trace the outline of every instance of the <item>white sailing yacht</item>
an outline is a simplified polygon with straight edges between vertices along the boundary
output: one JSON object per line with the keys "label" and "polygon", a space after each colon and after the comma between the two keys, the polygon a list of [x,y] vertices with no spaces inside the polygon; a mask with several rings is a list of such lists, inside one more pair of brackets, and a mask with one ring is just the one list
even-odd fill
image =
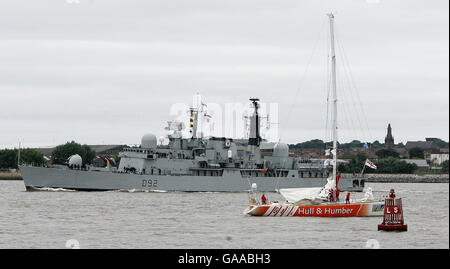
{"label": "white sailing yacht", "polygon": [[[327,14],[329,18],[330,36],[331,79],[333,110],[332,128],[333,144],[332,149],[327,151],[332,154],[332,160],[328,160],[332,165],[333,169],[332,176],[327,179],[326,185],[321,188],[291,188],[279,189],[278,191],[286,200],[285,204],[276,202],[267,205],[261,204],[250,205],[243,213],[255,216],[304,216],[327,217],[375,216],[383,216],[384,206],[384,201],[379,201],[375,202],[370,188],[369,187],[364,198],[359,201],[350,203],[350,201],[342,202],[337,201],[336,194],[338,190],[337,161],[337,100],[336,73],[336,60],[334,34],[334,13]],[[252,200],[257,202],[257,199]]]}

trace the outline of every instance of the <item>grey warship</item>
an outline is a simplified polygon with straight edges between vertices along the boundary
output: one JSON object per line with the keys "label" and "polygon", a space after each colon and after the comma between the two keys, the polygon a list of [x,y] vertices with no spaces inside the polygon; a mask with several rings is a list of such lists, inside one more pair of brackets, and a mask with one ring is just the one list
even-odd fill
{"label": "grey warship", "polygon": [[[167,136],[169,141],[168,145],[158,145],[156,136],[152,134],[147,134],[142,137],[140,146],[125,146],[119,156],[120,162],[117,168],[109,164],[105,167],[82,166],[78,163],[72,163],[42,167],[23,164],[19,165],[26,189],[31,190],[46,188],[57,188],[86,191],[130,190],[139,191],[172,191],[195,192],[239,192],[251,190],[251,184],[256,183],[260,191],[273,192],[281,188],[321,187],[325,185],[330,173],[329,165],[323,160],[317,160],[289,156],[289,148],[287,144],[280,142],[274,144],[269,153],[262,150],[262,146],[271,145],[260,137],[259,98],[250,98],[254,113],[250,117],[250,130],[248,139],[237,139],[221,137],[197,137],[195,130],[190,137],[184,138],[179,134],[180,126],[171,121],[166,129],[173,129],[173,133]],[[363,191],[365,178],[360,177],[342,177],[339,182],[339,188],[344,191]],[[191,114],[191,127],[197,128],[197,118],[199,111],[192,109]]]}

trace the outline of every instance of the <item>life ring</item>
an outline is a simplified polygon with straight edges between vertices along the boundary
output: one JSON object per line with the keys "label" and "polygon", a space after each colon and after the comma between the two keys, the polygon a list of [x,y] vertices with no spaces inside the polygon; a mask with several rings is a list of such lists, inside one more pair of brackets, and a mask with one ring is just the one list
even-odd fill
{"label": "life ring", "polygon": [[228,139],[225,144],[227,148],[228,147],[232,144],[231,143]]}

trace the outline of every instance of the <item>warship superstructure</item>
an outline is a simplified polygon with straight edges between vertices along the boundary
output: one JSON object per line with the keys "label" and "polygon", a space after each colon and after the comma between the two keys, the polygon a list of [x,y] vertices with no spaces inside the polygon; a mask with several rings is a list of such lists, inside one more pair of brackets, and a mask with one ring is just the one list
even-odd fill
{"label": "warship superstructure", "polygon": [[[119,155],[120,161],[118,168],[108,161],[106,167],[95,167],[88,165],[82,166],[80,158],[71,158],[67,165],[55,165],[40,167],[22,164],[19,167],[27,190],[43,188],[59,188],[92,191],[121,190],[211,192],[237,192],[250,190],[253,183],[257,184],[260,191],[272,192],[282,188],[320,187],[326,183],[330,173],[329,165],[323,160],[289,156],[289,146],[283,142],[269,143],[261,138],[260,133],[259,98],[250,98],[254,113],[250,117],[250,130],[248,139],[237,139],[221,137],[197,137],[198,110],[194,109],[190,111],[190,126],[193,130],[191,137],[185,138],[180,134],[184,123],[170,120],[167,129],[172,131],[167,137],[169,145],[158,145],[158,138],[152,134],[147,134],[142,137],[140,146],[125,147]],[[361,177],[343,178],[339,182],[339,188],[344,191],[362,191],[365,179]],[[270,153],[263,152],[262,148],[270,148]]]}

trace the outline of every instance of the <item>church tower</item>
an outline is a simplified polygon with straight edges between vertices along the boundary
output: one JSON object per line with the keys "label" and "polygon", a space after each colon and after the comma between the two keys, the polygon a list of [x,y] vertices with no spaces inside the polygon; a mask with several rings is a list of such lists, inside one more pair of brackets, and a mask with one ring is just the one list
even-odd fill
{"label": "church tower", "polygon": [[385,147],[391,149],[394,147],[394,139],[392,135],[392,129],[390,124],[388,124],[387,132],[387,136],[385,138]]}

